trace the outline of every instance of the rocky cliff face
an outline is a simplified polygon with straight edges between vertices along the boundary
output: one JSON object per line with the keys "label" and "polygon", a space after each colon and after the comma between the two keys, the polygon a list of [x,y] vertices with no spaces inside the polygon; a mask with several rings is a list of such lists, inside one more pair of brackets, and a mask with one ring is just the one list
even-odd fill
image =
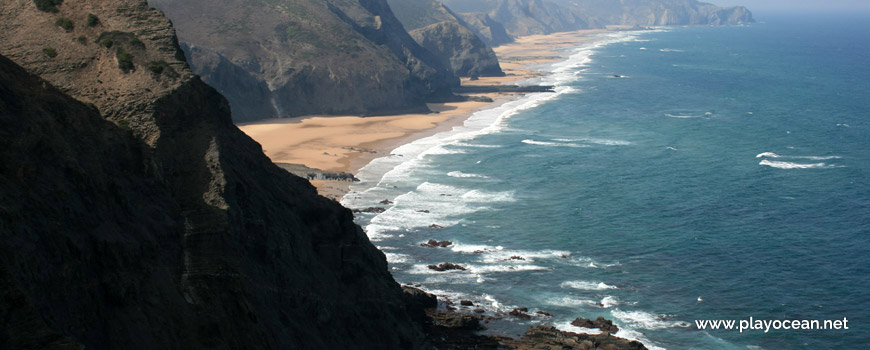
{"label": "rocky cliff face", "polygon": [[492,49],[482,40],[462,21],[452,12],[436,0],[389,0],[389,4],[398,18],[409,32],[416,42],[437,56],[458,76],[464,77],[475,76],[500,76],[504,75],[498,63],[498,59]]}
{"label": "rocky cliff face", "polygon": [[187,50],[193,70],[230,99],[236,121],[314,114],[360,114],[426,111],[425,98],[442,98],[450,95],[450,87],[459,83],[448,68],[436,57],[418,45],[404,30],[383,0],[282,0],[278,1],[234,0],[216,2],[204,0],[150,0],[151,4],[163,10],[172,19]]}
{"label": "rocky cliff face", "polygon": [[[483,22],[487,17],[491,20],[502,24],[508,34],[515,37],[519,36],[550,33],[583,29],[598,28],[603,26],[585,13],[584,9],[572,6],[566,6],[545,0],[494,0],[482,2],[473,7],[465,6],[461,8],[481,10],[487,15],[479,20]],[[460,0],[444,1],[449,7]],[[482,12],[475,15],[480,18]]]}
{"label": "rocky cliff face", "polygon": [[419,44],[437,55],[444,58],[446,62],[457,75],[463,77],[490,76],[504,76],[505,73],[501,70],[497,57],[492,49],[467,28],[455,21],[446,21],[429,25],[425,27],[413,30],[409,33]]}
{"label": "rocky cliff face", "polygon": [[508,43],[513,42],[513,38],[508,34],[506,29],[502,23],[495,20],[485,13],[457,13],[457,19],[473,32],[488,45],[492,46],[496,46]]}
{"label": "rocky cliff face", "polygon": [[68,348],[83,345],[90,349],[215,349],[419,348],[422,337],[401,302],[401,290],[388,273],[384,256],[372,246],[347,209],[318,195],[310,184],[274,166],[256,143],[232,125],[229,104],[219,93],[194,76],[185,63],[168,19],[141,0],[67,0],[54,12],[39,11],[31,0],[0,2],[0,53],[16,63],[0,58],[0,268],[0,348]]}
{"label": "rocky cliff face", "polygon": [[582,8],[562,6],[555,3],[539,0],[501,0],[489,14],[494,20],[503,23],[508,33],[513,36],[519,36],[550,33],[602,27],[602,25],[590,18]]}

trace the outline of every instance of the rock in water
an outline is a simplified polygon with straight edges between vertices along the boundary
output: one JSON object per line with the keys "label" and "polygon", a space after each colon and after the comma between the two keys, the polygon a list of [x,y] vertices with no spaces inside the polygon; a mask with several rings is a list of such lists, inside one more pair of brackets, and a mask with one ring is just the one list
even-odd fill
{"label": "rock in water", "polygon": [[437,265],[429,265],[427,266],[429,269],[441,272],[445,271],[454,270],[466,270],[466,268],[460,265],[447,262]]}

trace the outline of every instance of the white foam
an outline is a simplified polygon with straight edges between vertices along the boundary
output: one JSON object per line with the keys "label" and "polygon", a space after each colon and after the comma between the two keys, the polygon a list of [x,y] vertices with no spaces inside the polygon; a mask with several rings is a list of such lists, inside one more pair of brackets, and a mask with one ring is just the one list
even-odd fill
{"label": "white foam", "polygon": [[674,118],[685,119],[693,118],[697,118],[697,116],[689,115],[676,115],[668,113],[664,114],[668,117]]}
{"label": "white foam", "polygon": [[593,300],[577,298],[578,297],[563,296],[565,297],[559,297],[548,299],[545,302],[548,304],[558,306],[600,306],[598,302]]}
{"label": "white foam", "polygon": [[464,173],[460,171],[453,171],[446,174],[451,177],[462,178],[482,178],[487,179],[491,177],[483,175],[468,173]]}
{"label": "white foam", "polygon": [[576,139],[564,138],[557,138],[552,141],[565,142],[581,142],[595,144],[599,145],[616,146],[623,146],[632,145],[632,142],[621,140],[606,139],[590,138],[580,138]]}
{"label": "white foam", "polygon": [[465,267],[471,272],[478,274],[493,273],[516,272],[549,270],[553,268],[535,265],[502,264],[487,264],[485,265],[469,265]]}
{"label": "white foam", "polygon": [[757,155],[756,154],[756,158],[770,157],[771,158],[778,158],[781,156],[777,154],[772,152],[764,152]]}
{"label": "white foam", "polygon": [[534,145],[554,147],[569,147],[580,148],[589,147],[586,145],[584,145],[573,143],[547,142],[548,141],[538,141],[530,139],[525,139],[521,141],[527,144]]}
{"label": "white foam", "polygon": [[781,161],[772,161],[765,159],[758,164],[760,165],[764,165],[780,169],[804,169],[825,168],[836,167],[825,163],[813,163],[809,164],[801,163],[797,163]]}
{"label": "white foam", "polygon": [[587,328],[583,327],[579,327],[572,325],[570,321],[560,322],[553,325],[558,329],[563,330],[561,331],[571,332],[579,334],[601,334],[601,330],[597,329]]}
{"label": "white foam", "polygon": [[615,297],[611,296],[606,296],[600,301],[601,307],[606,308],[611,308],[620,304],[620,303]]}
{"label": "white foam", "polygon": [[601,290],[618,289],[618,287],[614,286],[601,282],[577,281],[567,281],[560,284],[560,287],[565,288],[570,288],[584,290]]}
{"label": "white foam", "polygon": [[472,213],[490,209],[489,205],[494,203],[515,201],[514,192],[496,192],[476,190],[470,190],[459,187],[427,182],[423,182],[413,190],[395,197],[393,205],[372,218],[366,226],[365,230],[371,240],[377,241],[392,237],[394,231],[411,231],[436,225],[443,227],[449,227],[459,224],[464,216]]}
{"label": "white foam", "polygon": [[451,144],[458,147],[479,148],[501,148],[504,146],[500,145],[479,144],[475,144],[460,142],[459,142]]}
{"label": "white foam", "polygon": [[795,156],[781,155],[771,152],[764,152],[757,155],[756,154],[756,158],[787,158],[796,159],[819,160],[827,160],[840,159],[843,157],[834,155],[835,156]]}
{"label": "white foam", "polygon": [[384,252],[385,255],[388,262],[393,264],[398,263],[406,263],[408,260],[410,256],[406,254],[388,252]]}
{"label": "white foam", "polygon": [[689,322],[667,320],[667,315],[658,315],[642,311],[622,311],[618,309],[614,309],[611,313],[613,316],[633,327],[651,330],[655,330],[678,327],[683,328],[690,327]]}
{"label": "white foam", "polygon": [[[559,260],[566,259],[562,257],[568,257],[572,254],[568,251],[554,250],[543,250],[537,251],[505,249],[503,248],[499,250],[489,250],[481,252],[481,257],[480,261],[489,263],[504,262],[509,262],[519,264],[533,263],[537,260]],[[513,257],[518,257],[522,259],[513,259]]]}
{"label": "white foam", "polygon": [[451,251],[458,253],[471,253],[475,254],[480,253],[491,251],[500,251],[504,249],[502,246],[477,245],[469,244],[463,244],[455,241],[451,247]]}
{"label": "white foam", "polygon": [[661,52],[684,52],[684,50],[676,49],[664,48],[659,50]]}

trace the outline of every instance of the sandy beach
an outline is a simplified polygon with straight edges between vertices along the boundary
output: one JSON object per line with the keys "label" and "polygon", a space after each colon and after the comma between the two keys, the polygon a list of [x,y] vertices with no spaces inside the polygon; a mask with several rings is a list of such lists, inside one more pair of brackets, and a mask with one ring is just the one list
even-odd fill
{"label": "sandy beach", "polygon": [[[392,150],[401,145],[459,125],[476,111],[503,103],[515,97],[515,93],[474,94],[489,97],[493,102],[472,101],[428,104],[431,114],[408,114],[388,116],[310,116],[265,120],[237,125],[241,130],[261,144],[266,154],[276,163],[300,164],[325,171],[354,173],[374,159],[388,155]],[[595,38],[607,30],[585,30],[581,31],[529,36],[517,38],[515,42],[494,48],[506,77],[482,77],[478,80],[462,79],[463,86],[510,84],[544,74],[538,69],[541,65],[558,60],[565,55],[564,50]],[[322,195],[338,200],[348,191],[350,182],[331,180],[311,180]]]}

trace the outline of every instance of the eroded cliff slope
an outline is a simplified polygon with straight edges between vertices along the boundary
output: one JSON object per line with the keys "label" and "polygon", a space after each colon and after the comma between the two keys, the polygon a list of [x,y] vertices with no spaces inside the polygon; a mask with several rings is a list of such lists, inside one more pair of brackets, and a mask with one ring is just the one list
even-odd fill
{"label": "eroded cliff slope", "polygon": [[499,65],[498,60],[493,50],[469,28],[467,24],[460,19],[452,12],[436,0],[388,0],[389,4],[398,18],[409,32],[416,42],[440,58],[456,75],[461,77],[478,76],[503,76],[504,74]]}
{"label": "eroded cliff slope", "polygon": [[435,56],[418,45],[405,31],[384,0],[279,0],[275,1],[243,0],[210,1],[205,0],[149,0],[152,5],[163,10],[173,20],[194,72],[229,98],[235,121],[314,114],[363,114],[426,111],[426,98],[443,98],[450,95],[450,87],[459,83],[449,69]]}
{"label": "eroded cliff slope", "polygon": [[39,11],[32,0],[0,1],[0,54],[11,59],[0,58],[0,212],[0,323],[0,348],[68,348],[78,343],[90,349],[213,349],[418,348],[422,337],[401,303],[401,290],[388,273],[384,257],[353,222],[350,211],[318,195],[309,183],[274,166],[256,143],[233,126],[228,101],[190,72],[178,47],[171,24],[160,12],[137,0],[68,0],[57,6],[57,12]]}

